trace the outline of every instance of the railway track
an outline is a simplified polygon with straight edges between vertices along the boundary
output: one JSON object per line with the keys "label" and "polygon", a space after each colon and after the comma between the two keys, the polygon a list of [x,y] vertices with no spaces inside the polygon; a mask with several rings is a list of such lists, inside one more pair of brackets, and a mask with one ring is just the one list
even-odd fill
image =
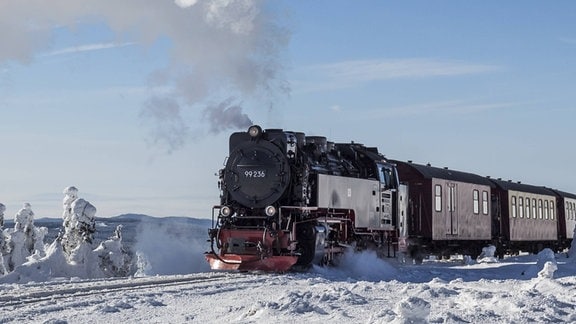
{"label": "railway track", "polygon": [[54,283],[39,285],[23,285],[11,290],[3,290],[0,296],[0,309],[12,308],[11,310],[23,307],[28,307],[32,304],[47,302],[56,302],[60,300],[72,298],[77,300],[83,297],[112,293],[146,290],[151,289],[164,289],[171,286],[181,286],[185,285],[196,286],[220,280],[231,277],[231,274],[223,274],[218,274],[193,275],[158,277],[101,279],[103,280],[59,283]]}

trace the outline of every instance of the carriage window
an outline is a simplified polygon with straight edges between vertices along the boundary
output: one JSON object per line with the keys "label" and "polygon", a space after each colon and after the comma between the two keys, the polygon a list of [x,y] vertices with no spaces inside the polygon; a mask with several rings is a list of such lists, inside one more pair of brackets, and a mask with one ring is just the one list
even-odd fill
{"label": "carriage window", "polygon": [[550,201],[550,219],[553,220],[555,216],[554,215],[554,201]]}
{"label": "carriage window", "polygon": [[517,211],[516,198],[517,197],[513,196],[511,198],[511,213],[513,218],[516,218],[517,216]]}
{"label": "carriage window", "polygon": [[473,210],[474,214],[479,214],[479,191],[477,190],[473,190]]}
{"label": "carriage window", "polygon": [[536,200],[534,197],[532,200],[532,218],[536,219],[537,217],[537,209]]}
{"label": "carriage window", "polygon": [[523,197],[519,197],[518,204],[518,209],[519,217],[522,218],[524,217],[524,210],[523,201]]}
{"label": "carriage window", "polygon": [[442,211],[442,187],[439,185],[435,185],[435,211],[439,212]]}
{"label": "carriage window", "polygon": [[542,199],[539,199],[538,202],[538,218],[542,219],[543,218],[542,203]]}
{"label": "carriage window", "polygon": [[487,191],[483,191],[482,194],[482,205],[483,213],[484,215],[488,215],[488,193]]}
{"label": "carriage window", "polygon": [[549,217],[549,205],[548,200],[545,200],[544,203],[544,218],[547,220]]}
{"label": "carriage window", "polygon": [[529,219],[530,217],[530,198],[526,197],[525,202],[526,200],[526,207],[525,205],[526,211],[526,218]]}

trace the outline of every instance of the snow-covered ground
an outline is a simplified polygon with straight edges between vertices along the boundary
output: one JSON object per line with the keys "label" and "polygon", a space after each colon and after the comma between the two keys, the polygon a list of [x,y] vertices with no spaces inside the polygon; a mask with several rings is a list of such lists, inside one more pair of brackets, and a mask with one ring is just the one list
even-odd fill
{"label": "snow-covered ground", "polygon": [[[18,283],[15,276],[0,278],[0,323],[227,323],[317,323],[324,322],[347,323],[460,323],[464,322],[487,323],[576,322],[576,260],[563,254],[552,254],[548,249],[537,255],[511,256],[497,263],[489,257],[482,262],[463,263],[463,258],[440,261],[429,260],[418,266],[398,259],[381,260],[370,252],[347,255],[338,268],[314,268],[311,272],[282,274],[213,272],[208,270],[202,254],[205,249],[206,228],[192,227],[194,235],[184,237],[169,224],[175,222],[181,230],[183,223],[172,220],[163,220],[160,232],[150,230],[159,226],[138,226],[134,248],[145,261],[138,275],[128,278],[86,279],[38,276],[37,280],[28,272],[28,283]],[[150,241],[170,241],[162,250],[153,249]],[[188,274],[164,274],[169,273],[184,273],[182,264],[190,270]]]}

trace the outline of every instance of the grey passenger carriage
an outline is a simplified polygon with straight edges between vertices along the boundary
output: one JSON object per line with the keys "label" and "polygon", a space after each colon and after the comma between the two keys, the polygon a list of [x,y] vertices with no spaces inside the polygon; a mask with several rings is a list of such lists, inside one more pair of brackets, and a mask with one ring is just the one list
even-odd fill
{"label": "grey passenger carriage", "polygon": [[574,232],[576,229],[576,195],[571,193],[564,192],[559,190],[553,190],[557,197],[558,223],[558,243],[561,247],[564,246],[570,246],[572,240],[574,236]]}
{"label": "grey passenger carriage", "polygon": [[492,182],[496,185],[493,192],[494,210],[494,216],[501,221],[494,227],[495,235],[501,248],[497,252],[503,257],[504,252],[516,253],[521,250],[536,253],[546,247],[555,249],[558,232],[557,225],[558,221],[556,209],[556,195],[551,189],[510,181],[506,181],[493,179]]}

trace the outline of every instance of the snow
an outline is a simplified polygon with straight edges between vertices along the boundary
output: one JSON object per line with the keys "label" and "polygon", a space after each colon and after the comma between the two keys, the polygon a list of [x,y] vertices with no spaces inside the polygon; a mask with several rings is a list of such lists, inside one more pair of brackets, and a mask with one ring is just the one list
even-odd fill
{"label": "snow", "polygon": [[337,267],[315,267],[308,272],[282,274],[221,272],[209,271],[202,254],[207,248],[206,238],[207,222],[174,218],[159,219],[141,218],[141,223],[127,223],[123,232],[126,236],[135,235],[133,249],[141,259],[135,276],[98,279],[90,278],[88,263],[74,267],[66,266],[66,255],[57,243],[47,246],[45,259],[32,259],[12,273],[0,278],[0,323],[16,322],[23,323],[137,323],[216,323],[316,323],[325,322],[356,323],[497,323],[576,322],[576,259],[567,257],[568,253],[555,254],[546,249],[537,255],[508,256],[503,260],[494,260],[489,247],[477,261],[455,256],[449,260],[426,260],[419,266],[405,258],[379,259],[374,252],[348,253]]}

